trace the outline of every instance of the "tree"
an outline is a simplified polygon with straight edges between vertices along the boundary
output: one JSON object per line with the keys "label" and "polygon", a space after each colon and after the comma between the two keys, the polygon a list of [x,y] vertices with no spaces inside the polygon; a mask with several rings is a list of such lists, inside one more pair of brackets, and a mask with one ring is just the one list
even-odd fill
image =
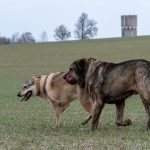
{"label": "tree", "polygon": [[74,32],[76,37],[80,39],[89,39],[97,35],[98,28],[96,26],[97,22],[92,19],[88,19],[88,15],[86,13],[82,13],[77,22],[76,24],[75,22],[75,26],[76,28]]}
{"label": "tree", "polygon": [[54,32],[55,32],[54,36],[56,40],[65,40],[71,37],[71,33],[64,25],[60,25],[60,26],[56,28]]}
{"label": "tree", "polygon": [[4,36],[0,36],[0,44],[10,44],[11,42],[10,38],[8,38]]}
{"label": "tree", "polygon": [[32,33],[28,32],[26,32],[22,34],[18,40],[19,43],[35,43],[35,40],[33,36],[32,37]]}
{"label": "tree", "polygon": [[40,40],[41,42],[45,42],[48,41],[48,36],[46,31],[43,31],[40,36]]}

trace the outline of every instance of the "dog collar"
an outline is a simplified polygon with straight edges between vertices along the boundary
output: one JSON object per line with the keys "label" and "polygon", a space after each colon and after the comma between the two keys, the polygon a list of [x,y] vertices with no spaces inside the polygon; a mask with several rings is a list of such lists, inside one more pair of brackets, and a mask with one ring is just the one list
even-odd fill
{"label": "dog collar", "polygon": [[37,79],[35,85],[36,83],[36,95],[39,96],[40,96],[40,79],[42,78],[39,78]]}
{"label": "dog collar", "polygon": [[50,75],[47,75],[44,81],[43,90],[44,96],[45,94],[47,98],[46,86],[47,80],[49,76]]}

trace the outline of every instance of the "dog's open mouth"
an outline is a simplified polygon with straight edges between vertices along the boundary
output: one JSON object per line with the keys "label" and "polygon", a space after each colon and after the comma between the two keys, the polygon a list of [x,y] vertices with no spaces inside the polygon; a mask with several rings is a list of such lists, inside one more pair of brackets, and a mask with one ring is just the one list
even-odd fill
{"label": "dog's open mouth", "polygon": [[29,91],[22,97],[21,101],[28,101],[32,94],[32,91]]}
{"label": "dog's open mouth", "polygon": [[77,82],[75,78],[73,76],[66,74],[63,78],[69,83],[72,85],[76,84]]}

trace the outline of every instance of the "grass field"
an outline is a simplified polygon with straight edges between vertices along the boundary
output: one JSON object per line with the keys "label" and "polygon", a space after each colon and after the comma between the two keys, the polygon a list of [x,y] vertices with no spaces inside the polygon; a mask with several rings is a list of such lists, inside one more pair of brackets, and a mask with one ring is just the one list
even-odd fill
{"label": "grass field", "polygon": [[125,38],[102,39],[98,40],[72,41],[68,42],[57,42],[37,44],[9,45],[0,46],[0,150],[76,150],[150,150],[150,131],[146,132],[147,117],[143,106],[139,97],[133,96],[126,101],[125,118],[130,118],[133,122],[132,126],[126,127],[118,127],[114,124],[115,118],[115,109],[114,105],[106,105],[100,119],[98,130],[92,133],[90,131],[90,124],[82,127],[81,122],[87,115],[83,110],[77,101],[74,101],[68,109],[63,113],[62,122],[62,127],[58,130],[54,129],[53,111],[49,106],[39,100],[39,98],[33,98],[28,102],[21,103],[19,98],[16,96],[20,88],[23,81],[30,79],[33,74],[46,74],[52,72],[63,71],[67,71],[70,64],[73,60],[84,57],[95,57],[101,60],[114,62],[118,62],[130,59],[142,58],[150,60],[150,36],[143,36],[145,37]]}

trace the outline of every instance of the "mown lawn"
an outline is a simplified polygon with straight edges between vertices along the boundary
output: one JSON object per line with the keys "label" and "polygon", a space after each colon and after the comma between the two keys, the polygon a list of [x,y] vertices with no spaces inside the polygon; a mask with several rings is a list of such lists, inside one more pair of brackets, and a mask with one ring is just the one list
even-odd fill
{"label": "mown lawn", "polygon": [[20,89],[22,82],[31,78],[32,75],[37,74],[46,74],[52,72],[67,71],[71,62],[82,57],[95,57],[103,61],[116,62],[132,59],[141,58],[150,60],[150,36],[144,36],[146,37],[126,38],[119,38],[81,41],[59,42],[36,44],[12,45],[8,45],[0,46],[0,126],[0,150],[69,150],[136,150],[146,150],[150,149],[150,131],[146,131],[147,117],[143,106],[139,97],[135,96],[129,98],[126,102],[125,117],[126,119],[130,118],[134,123],[128,127],[118,127],[114,124],[115,120],[115,105],[106,105],[100,119],[100,123],[97,131],[93,132],[90,132],[90,124],[84,126],[80,125],[82,121],[87,115],[77,101],[74,101],[68,109],[63,113],[62,122],[62,126],[59,130],[54,129],[53,111],[51,107],[40,101],[39,98],[33,98],[28,102],[21,103],[19,98],[16,97],[17,93]]}

